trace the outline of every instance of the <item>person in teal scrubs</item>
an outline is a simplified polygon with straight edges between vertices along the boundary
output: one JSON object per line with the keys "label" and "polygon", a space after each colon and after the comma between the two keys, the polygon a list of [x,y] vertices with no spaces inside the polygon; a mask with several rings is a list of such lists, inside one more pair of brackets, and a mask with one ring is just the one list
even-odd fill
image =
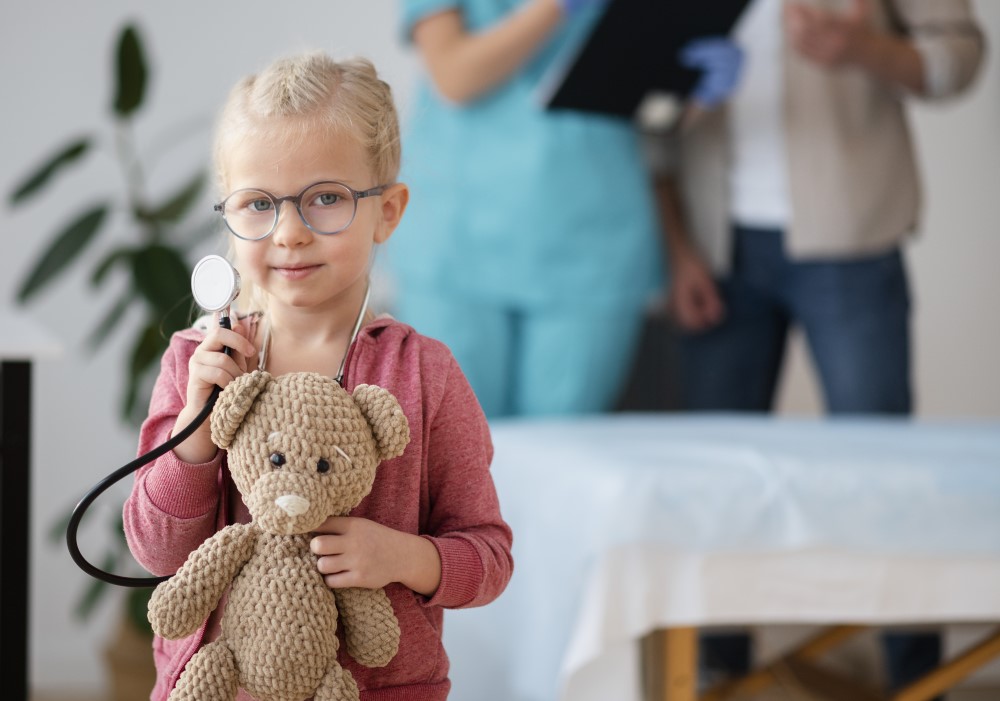
{"label": "person in teal scrubs", "polygon": [[651,183],[632,121],[585,112],[546,110],[537,94],[539,83],[554,60],[583,37],[600,12],[600,3],[580,0],[402,0],[403,29],[422,57],[428,79],[421,85],[404,127],[402,179],[412,188],[407,216],[387,250],[391,274],[400,292],[394,312],[399,319],[448,344],[489,416],[570,414],[612,409],[626,378],[641,329],[645,304],[658,285],[662,258]]}

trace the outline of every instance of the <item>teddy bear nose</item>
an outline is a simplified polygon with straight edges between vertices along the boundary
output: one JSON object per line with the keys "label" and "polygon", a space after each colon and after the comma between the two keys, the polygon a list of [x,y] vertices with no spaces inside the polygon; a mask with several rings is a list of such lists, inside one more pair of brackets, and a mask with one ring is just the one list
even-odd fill
{"label": "teddy bear nose", "polygon": [[310,503],[307,499],[297,495],[283,495],[275,499],[275,504],[290,516],[293,517],[303,514],[308,510]]}

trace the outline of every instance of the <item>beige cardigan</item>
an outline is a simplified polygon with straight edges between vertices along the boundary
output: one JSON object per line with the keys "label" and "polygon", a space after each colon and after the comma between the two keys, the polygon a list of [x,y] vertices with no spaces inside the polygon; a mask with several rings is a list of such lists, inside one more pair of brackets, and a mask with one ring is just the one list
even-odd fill
{"label": "beige cardigan", "polygon": [[[915,156],[899,90],[887,87],[859,69],[825,70],[804,59],[786,44],[784,60],[785,123],[792,216],[786,235],[786,248],[791,258],[846,258],[886,250],[899,244],[917,225],[920,206],[920,187]],[[924,60],[927,99],[943,99],[959,93],[971,83],[983,58],[984,41],[966,0],[884,0],[875,3],[877,26],[908,36]],[[674,140],[673,160],[684,205],[688,230],[713,270],[724,273],[730,260],[731,228],[728,207],[728,170],[729,152],[725,108],[706,114]],[[840,4],[835,0],[809,0],[814,4],[836,8]]]}

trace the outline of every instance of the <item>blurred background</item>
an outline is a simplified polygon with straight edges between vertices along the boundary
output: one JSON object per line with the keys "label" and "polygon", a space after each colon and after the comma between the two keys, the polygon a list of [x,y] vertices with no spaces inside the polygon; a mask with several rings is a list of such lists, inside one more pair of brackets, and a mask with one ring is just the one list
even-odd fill
{"label": "blurred background", "polygon": [[[38,698],[105,698],[104,650],[121,615],[120,591],[102,599],[85,622],[73,613],[89,581],[71,562],[63,544],[47,535],[89,486],[134,456],[137,430],[122,418],[121,405],[136,328],[143,322],[137,305],[129,310],[95,353],[85,350],[95,327],[129,288],[129,277],[113,269],[98,289],[90,283],[91,272],[109,250],[135,240],[127,212],[113,208],[93,244],[63,275],[22,306],[15,299],[28,271],[62,226],[92,203],[123,193],[126,187],[116,156],[112,112],[116,43],[123,27],[131,22],[140,31],[149,71],[144,103],[134,116],[134,141],[154,200],[165,200],[183,188],[199,168],[207,168],[214,115],[234,81],[282,54],[321,48],[340,58],[360,53],[371,58],[394,88],[405,127],[413,84],[420,69],[415,55],[401,43],[396,2],[389,0],[358,2],[301,2],[283,6],[255,1],[142,4],[113,0],[86,4],[44,2],[8,4],[0,33],[0,91],[4,103],[0,189],[4,196],[0,227],[0,307],[31,317],[61,349],[59,356],[40,359],[34,370],[30,640],[31,686]],[[988,60],[972,92],[951,104],[911,107],[927,203],[918,238],[908,250],[915,303],[916,414],[920,417],[1000,417],[1000,314],[1000,275],[996,274],[1000,253],[1000,63],[1000,1],[976,0],[975,5],[989,42]],[[35,195],[14,207],[8,198],[30,172],[63,147],[85,134],[94,138],[92,151]],[[819,415],[819,395],[798,338],[781,384],[780,413]],[[111,492],[95,507],[80,536],[86,554],[98,560],[126,491]],[[215,194],[209,183],[176,229],[195,231],[208,219]],[[209,252],[224,252],[223,235],[212,233],[189,249],[190,262]]]}

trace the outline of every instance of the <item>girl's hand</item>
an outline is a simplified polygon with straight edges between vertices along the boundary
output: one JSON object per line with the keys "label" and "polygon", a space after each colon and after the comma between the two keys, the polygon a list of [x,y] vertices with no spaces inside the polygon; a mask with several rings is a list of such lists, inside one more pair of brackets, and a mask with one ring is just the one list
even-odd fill
{"label": "girl's hand", "polygon": [[359,587],[371,589],[383,587],[394,582],[399,582],[419,593],[429,596],[435,592],[440,581],[440,558],[433,544],[421,537],[402,532],[367,519],[355,517],[330,517],[317,530],[318,535],[311,540],[311,550],[317,557],[317,566],[329,588]]}
{"label": "girl's hand", "polygon": [[[246,336],[249,328],[235,319],[232,330],[216,327],[209,331],[205,339],[196,349],[189,361],[189,377],[186,393],[186,404],[176,418],[171,435],[176,435],[186,428],[202,410],[215,385],[223,387],[248,370],[248,359],[257,355],[256,347]],[[217,451],[210,434],[210,422],[205,421],[183,442],[174,448],[174,453],[179,459],[192,464],[203,464],[213,459]],[[224,346],[232,349],[232,356],[227,356],[223,351]]]}
{"label": "girl's hand", "polygon": [[[215,386],[223,388],[237,377],[248,371],[248,358],[256,356],[258,350],[246,336],[248,329],[242,322],[235,319],[233,329],[225,329],[217,326],[208,333],[205,339],[194,352],[189,361],[189,376],[186,401],[188,406],[199,408],[204,405]],[[226,347],[232,349],[231,355],[227,355],[223,352]]]}

